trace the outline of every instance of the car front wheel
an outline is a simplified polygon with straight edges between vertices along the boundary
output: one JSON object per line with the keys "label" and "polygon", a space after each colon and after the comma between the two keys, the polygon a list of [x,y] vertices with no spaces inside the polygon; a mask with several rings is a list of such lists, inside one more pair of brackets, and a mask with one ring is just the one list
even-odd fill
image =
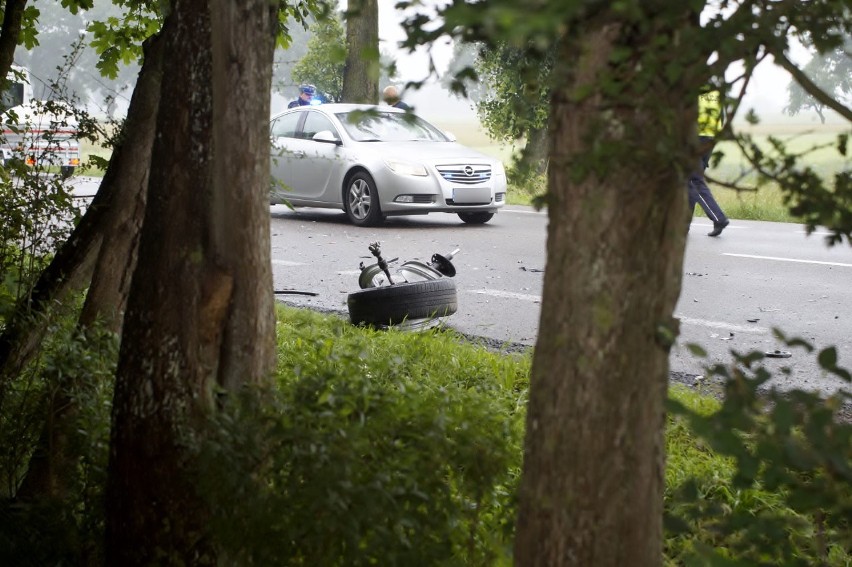
{"label": "car front wheel", "polygon": [[494,213],[484,212],[463,212],[458,214],[459,218],[465,223],[472,224],[483,224],[488,222],[494,215]]}
{"label": "car front wheel", "polygon": [[369,174],[365,172],[358,172],[349,178],[344,196],[344,207],[347,214],[352,223],[358,226],[374,226],[381,223],[383,219],[375,183]]}

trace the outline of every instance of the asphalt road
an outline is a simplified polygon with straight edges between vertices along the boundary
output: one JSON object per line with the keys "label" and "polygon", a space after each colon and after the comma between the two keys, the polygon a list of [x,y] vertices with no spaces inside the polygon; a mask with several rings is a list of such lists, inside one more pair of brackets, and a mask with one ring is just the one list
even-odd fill
{"label": "asphalt road", "polygon": [[[705,236],[712,226],[705,218],[694,219],[687,243],[682,293],[675,313],[681,320],[681,336],[671,355],[671,370],[683,376],[702,376],[704,363],[730,363],[730,351],[791,351],[791,357],[765,360],[771,369],[789,368],[789,376],[782,375],[771,383],[785,389],[799,387],[827,392],[850,386],[821,372],[814,356],[799,348],[789,348],[776,339],[772,330],[779,327],[787,336],[804,338],[819,349],[836,344],[840,355],[840,365],[852,369],[852,249],[848,244],[827,248],[823,233],[806,236],[800,225],[734,220],[719,239]],[[272,206],[271,211],[272,257],[275,289],[317,292],[315,297],[288,295],[278,297],[288,303],[347,315],[346,295],[358,289],[359,264],[375,262],[368,250],[369,243],[380,242],[385,259],[428,261],[433,253],[461,249],[453,261],[457,269],[458,311],[445,322],[459,332],[516,347],[536,343],[545,258],[547,214],[527,207],[507,206],[487,225],[465,225],[453,214],[389,218],[385,226],[369,229],[352,226],[341,211],[313,209],[290,210],[283,206]],[[707,360],[697,360],[684,345],[697,342],[708,352]],[[96,183],[81,179],[75,192],[82,196],[95,194]]]}
{"label": "asphalt road", "polygon": [[[852,250],[848,245],[827,248],[823,234],[806,237],[800,225],[734,220],[719,239],[706,236],[712,225],[704,218],[694,220],[687,245],[682,294],[675,313],[682,322],[681,336],[671,356],[671,371],[702,377],[704,364],[730,362],[730,351],[790,351],[791,358],[765,360],[770,369],[790,368],[790,374],[772,382],[782,388],[801,387],[828,392],[845,385],[841,380],[822,374],[814,356],[799,348],[791,349],[776,339],[772,328],[780,328],[787,336],[804,338],[820,348],[836,344],[841,355],[840,365],[852,366]],[[380,241],[385,259],[428,261],[432,253],[461,248],[454,261],[459,299],[459,311],[447,319],[447,324],[461,332],[507,343],[533,345],[537,336],[545,256],[547,214],[525,207],[507,207],[485,226],[463,225],[454,215],[432,214],[427,216],[390,218],[384,227],[364,229],[351,226],[342,212],[311,209],[292,211],[282,206],[271,207],[273,269],[276,288],[317,292],[317,297],[284,296],[287,303],[346,314],[346,295],[358,289],[359,262],[370,263],[374,261],[367,248],[371,242]],[[696,359],[684,345],[688,342],[702,345],[709,355],[706,360]]]}

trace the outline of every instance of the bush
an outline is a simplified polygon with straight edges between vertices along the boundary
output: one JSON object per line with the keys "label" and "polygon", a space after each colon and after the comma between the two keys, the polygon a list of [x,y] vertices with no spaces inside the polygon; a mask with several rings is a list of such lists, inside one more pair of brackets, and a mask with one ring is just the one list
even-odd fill
{"label": "bush", "polygon": [[[283,340],[282,357],[290,361],[282,365],[279,391],[249,394],[215,420],[215,433],[202,447],[202,484],[216,513],[214,528],[227,556],[243,563],[287,565],[496,565],[509,562],[514,518],[514,495],[520,467],[523,416],[516,410],[515,376],[493,374],[498,368],[474,347],[464,347],[432,334],[420,337],[395,333],[348,332],[342,322],[332,323],[331,336],[317,337],[314,328],[299,325],[299,335]],[[440,362],[445,370],[430,378],[430,368]]]}
{"label": "bush", "polygon": [[[669,463],[669,475],[680,474],[667,493],[668,558],[694,565],[850,565],[852,553],[852,424],[842,421],[838,413],[852,396],[843,390],[826,399],[806,391],[758,393],[771,376],[761,363],[764,354],[755,351],[744,355],[735,354],[731,367],[717,365],[709,370],[725,380],[724,401],[711,408],[695,409],[677,398],[673,399],[669,440],[689,429],[695,437],[689,458]],[[837,366],[837,352],[831,347],[816,354],[822,369],[850,381],[850,372]],[[778,334],[791,347],[813,350],[813,346],[801,339],[789,340]]]}

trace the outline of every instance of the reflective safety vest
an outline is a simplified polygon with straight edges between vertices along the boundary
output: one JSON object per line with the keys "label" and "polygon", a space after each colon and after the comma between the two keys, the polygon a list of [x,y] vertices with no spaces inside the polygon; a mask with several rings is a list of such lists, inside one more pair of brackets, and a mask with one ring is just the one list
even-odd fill
{"label": "reflective safety vest", "polygon": [[715,90],[699,95],[698,104],[698,136],[715,137],[722,128],[723,124],[723,115],[721,103],[721,96],[719,91]]}

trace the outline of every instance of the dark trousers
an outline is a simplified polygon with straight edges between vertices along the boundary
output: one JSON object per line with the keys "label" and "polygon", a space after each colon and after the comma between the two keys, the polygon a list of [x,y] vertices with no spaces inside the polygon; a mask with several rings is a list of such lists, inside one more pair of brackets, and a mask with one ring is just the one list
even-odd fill
{"label": "dark trousers", "polygon": [[[701,158],[698,169],[690,174],[688,180],[688,189],[689,211],[690,217],[692,216],[696,203],[699,204],[709,219],[716,224],[724,222],[727,218],[725,214],[714,198],[706,182],[703,172],[709,164],[710,151]],[[706,140],[702,138],[702,143]]]}

